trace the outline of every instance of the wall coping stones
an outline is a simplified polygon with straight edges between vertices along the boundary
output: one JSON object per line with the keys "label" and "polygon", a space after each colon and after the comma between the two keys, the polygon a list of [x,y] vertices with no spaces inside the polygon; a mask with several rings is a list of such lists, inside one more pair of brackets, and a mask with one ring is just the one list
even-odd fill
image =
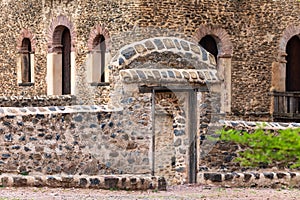
{"label": "wall coping stones", "polygon": [[122,107],[113,107],[113,105],[74,105],[70,106],[58,106],[38,107],[22,107],[24,108],[18,107],[0,107],[0,117],[11,116],[17,116],[36,115],[57,114],[62,113],[81,113],[94,112],[92,113],[99,112],[115,112],[122,111]]}
{"label": "wall coping stones", "polygon": [[221,172],[206,172],[198,173],[197,177],[198,179],[198,183],[208,185],[215,185],[229,187],[273,187],[277,188],[277,187],[281,188],[282,186],[291,187],[300,187],[300,172],[284,172],[278,171],[274,172],[270,171],[266,171],[264,172],[245,172],[241,173],[233,172],[229,173]]}
{"label": "wall coping stones", "polygon": [[[158,53],[167,52],[173,52],[174,54],[178,54],[184,56],[188,54],[199,62],[202,63],[206,63],[205,67],[209,69],[216,69],[216,61],[213,55],[208,52],[200,46],[192,42],[174,37],[155,37],[132,43],[121,48],[114,58],[113,56],[111,66],[115,66],[119,69],[122,69],[124,65],[128,65],[136,58],[150,54],[154,52],[160,52]],[[202,65],[199,67],[203,67]]]}
{"label": "wall coping stones", "polygon": [[72,176],[66,175],[53,175],[49,176],[41,175],[26,175],[26,176],[11,174],[2,174],[0,177],[0,185],[3,187],[23,187],[27,186],[32,187],[58,187],[69,188],[73,187],[78,188],[108,189],[136,190],[149,190],[147,189],[156,190],[166,190],[166,180],[162,177],[146,175],[106,175],[92,176],[76,175]]}
{"label": "wall coping stones", "polygon": [[127,69],[125,70],[120,70],[120,75],[123,82],[128,83],[156,83],[195,83],[204,84],[207,82],[218,82],[217,71],[213,69],[205,69],[201,70],[191,69]]}
{"label": "wall coping stones", "polygon": [[291,128],[300,128],[300,123],[291,123],[273,122],[264,122],[246,121],[232,121],[220,120],[221,125],[232,128],[241,128],[256,129],[260,128],[274,130],[281,130]]}
{"label": "wall coping stones", "polygon": [[14,96],[0,96],[0,107],[21,107],[40,106],[49,106],[54,104],[57,105],[71,105],[76,104],[76,96],[72,95],[45,95],[29,96],[25,96],[19,95],[21,96],[16,96],[12,95]]}

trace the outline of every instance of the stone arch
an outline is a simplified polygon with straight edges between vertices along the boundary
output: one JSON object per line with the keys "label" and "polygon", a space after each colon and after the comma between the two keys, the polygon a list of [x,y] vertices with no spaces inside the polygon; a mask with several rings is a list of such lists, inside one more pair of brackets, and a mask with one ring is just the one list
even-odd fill
{"label": "stone arch", "polygon": [[208,35],[211,35],[216,40],[219,52],[218,57],[232,57],[233,50],[233,46],[229,35],[226,30],[225,30],[221,28],[216,28],[212,26],[202,24],[195,32],[194,38],[196,42],[198,42],[204,37]]}
{"label": "stone arch", "polygon": [[218,50],[217,61],[217,66],[218,76],[222,82],[221,85],[221,111],[224,112],[230,113],[231,111],[231,62],[233,51],[233,46],[229,35],[226,30],[222,29],[223,28],[215,27],[210,25],[206,25],[202,24],[195,32],[194,38],[195,42],[199,43],[204,36],[211,36],[215,39],[217,46]]}
{"label": "stone arch", "polygon": [[105,39],[106,46],[106,50],[110,50],[111,48],[111,39],[110,34],[108,30],[104,25],[98,25],[100,24],[96,25],[94,29],[92,31],[91,29],[90,35],[88,41],[88,50],[89,52],[93,51],[94,45],[94,41],[97,37],[99,35],[103,35]]}
{"label": "stone arch", "polygon": [[[286,47],[286,46],[288,42],[293,36],[298,35],[300,34],[300,25],[296,25],[292,24],[286,28],[282,34],[282,35],[279,41],[279,60],[283,60],[280,58],[287,56],[285,55]],[[285,61],[285,58],[284,59]]]}
{"label": "stone arch", "polygon": [[121,69],[125,66],[129,65],[133,60],[142,56],[148,55],[154,52],[162,53],[163,52],[171,52],[178,55],[182,57],[187,57],[192,60],[196,62],[205,63],[205,67],[201,65],[202,68],[211,69],[216,69],[216,62],[214,56],[201,47],[197,45],[192,42],[186,40],[173,37],[156,37],[154,38],[147,39],[127,45],[120,49],[116,56],[112,60],[111,65]]}
{"label": "stone arch", "polygon": [[21,52],[22,50],[22,45],[23,39],[28,38],[30,40],[31,46],[31,52],[34,53],[35,51],[36,45],[36,41],[34,35],[27,29],[22,29],[18,38],[17,39],[17,52]]}
{"label": "stone arch", "polygon": [[69,29],[71,37],[71,51],[75,52],[75,44],[76,34],[75,29],[73,25],[69,19],[66,16],[60,15],[52,21],[48,29],[47,37],[48,41],[48,53],[52,53],[56,51],[59,49],[61,41],[60,41],[64,28],[65,27]]}
{"label": "stone arch", "polygon": [[[214,101],[214,105],[219,111],[220,105],[220,88],[219,79],[217,76],[216,64],[214,56],[197,44],[184,39],[173,37],[153,37],[129,44],[121,48],[111,62],[110,67],[113,79],[110,86],[113,88],[110,100],[111,107],[123,107],[125,111],[128,105],[121,102],[126,102],[126,98],[133,96],[137,99],[144,99],[135,96],[143,97],[143,93],[151,93],[149,100],[147,97],[143,102],[147,105],[155,105],[155,95],[162,93],[166,95],[173,93],[170,97],[172,100],[165,105],[171,105],[170,109],[174,112],[166,112],[167,118],[168,119],[158,119],[159,123],[164,123],[165,120],[170,126],[166,128],[162,125],[158,124],[158,128],[163,128],[168,134],[172,132],[173,140],[169,141],[174,147],[176,161],[174,162],[174,166],[178,171],[176,177],[180,177],[178,181],[186,182],[184,181],[194,182],[193,171],[196,171],[195,154],[191,149],[198,149],[199,143],[193,139],[195,135],[199,136],[199,129],[200,117],[207,113],[200,113],[203,100],[199,98],[203,92],[209,91]],[[154,106],[151,110],[152,122],[156,122],[155,118],[156,114]],[[183,103],[178,108],[174,105],[178,103],[177,98],[179,97]],[[191,67],[179,64],[188,60]],[[174,65],[169,65],[165,62],[172,62],[176,61]],[[153,125],[152,134],[156,132],[155,125]],[[187,146],[181,141],[189,141]],[[154,62],[147,62],[150,58]],[[164,104],[160,107],[164,110]],[[152,144],[156,143],[152,140]],[[155,163],[154,158],[152,164]]]}

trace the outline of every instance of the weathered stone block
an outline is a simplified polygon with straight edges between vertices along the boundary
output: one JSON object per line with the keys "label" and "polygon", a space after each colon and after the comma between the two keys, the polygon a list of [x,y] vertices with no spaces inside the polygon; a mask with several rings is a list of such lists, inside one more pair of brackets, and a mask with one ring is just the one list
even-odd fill
{"label": "weathered stone block", "polygon": [[13,186],[16,187],[23,187],[27,186],[27,178],[23,177],[13,177]]}
{"label": "weathered stone block", "polygon": [[130,47],[126,49],[121,52],[121,53],[125,58],[126,59],[128,60],[129,59],[135,55],[136,55],[136,52],[134,48],[132,47]]}
{"label": "weathered stone block", "polygon": [[113,188],[117,188],[117,183],[118,185],[119,180],[118,178],[110,177],[105,177],[104,180],[105,187],[108,189]]}

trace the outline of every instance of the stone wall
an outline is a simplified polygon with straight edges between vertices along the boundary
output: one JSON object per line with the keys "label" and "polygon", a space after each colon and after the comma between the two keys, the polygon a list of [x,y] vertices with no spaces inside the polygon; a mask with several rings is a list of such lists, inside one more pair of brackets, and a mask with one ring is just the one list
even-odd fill
{"label": "stone wall", "polygon": [[[113,56],[122,46],[137,41],[158,36],[176,36],[180,38],[196,38],[194,42],[199,42],[196,36],[198,29],[203,25],[213,27],[207,30],[208,34],[215,34],[214,30],[224,29],[228,36],[226,44],[232,42],[233,48],[231,59],[232,106],[233,117],[237,115],[245,118],[249,115],[256,119],[269,119],[270,107],[270,98],[268,94],[271,87],[271,64],[278,61],[279,43],[282,34],[289,25],[298,25],[299,7],[299,1],[238,1],[192,0],[187,1],[175,0],[160,2],[151,0],[143,1],[122,1],[115,0],[105,1],[91,0],[69,1],[33,1],[9,0],[1,3],[1,24],[8,24],[0,28],[0,39],[2,46],[0,56],[2,86],[0,90],[1,95],[45,95],[47,86],[46,79],[46,68],[48,47],[51,40],[51,23],[56,20],[58,16],[66,16],[74,29],[72,33],[76,62],[76,73],[79,78],[77,82],[77,94],[82,94],[82,98],[88,102],[85,79],[86,65],[85,67],[86,56],[89,51],[88,46],[92,30],[99,24],[104,26],[109,32],[109,50]],[[31,32],[34,46],[35,64],[35,84],[30,86],[18,86],[17,80],[16,57],[23,29]],[[221,42],[220,38],[216,37],[217,42]],[[222,49],[222,42],[218,46]]]}
{"label": "stone wall", "polygon": [[[106,111],[102,108],[85,106],[59,106],[61,107],[17,108],[6,108],[1,116],[1,128],[0,147],[1,151],[0,170],[3,173],[57,174],[81,175],[79,174],[92,175],[134,173],[150,174],[149,157],[149,137],[146,132],[142,132],[142,125],[132,121],[128,121],[128,116],[124,117],[122,111],[116,112]],[[125,123],[129,123],[135,129],[124,129]]]}
{"label": "stone wall", "polygon": [[[7,0],[0,3],[0,23],[6,25],[0,27],[0,78],[1,82],[0,93],[0,106],[9,108],[0,108],[0,148],[1,152],[0,171],[16,173],[69,174],[141,173],[149,174],[153,170],[151,160],[154,152],[159,157],[154,167],[158,168],[156,172],[167,176],[169,184],[171,177],[175,177],[173,183],[187,182],[189,157],[188,148],[191,141],[187,134],[189,119],[186,113],[181,108],[187,109],[187,97],[180,99],[181,95],[157,98],[168,103],[156,102],[161,108],[164,116],[157,116],[161,121],[157,125],[165,126],[157,132],[156,144],[167,154],[152,149],[152,114],[159,115],[151,112],[151,93],[140,93],[141,86],[152,87],[184,87],[189,90],[197,91],[197,142],[199,170],[208,168],[212,170],[241,170],[240,166],[231,162],[238,147],[234,145],[205,143],[204,138],[219,128],[216,123],[220,119],[270,120],[271,97],[267,94],[271,90],[272,66],[282,61],[284,53],[279,43],[285,30],[292,25],[299,26],[299,1],[264,1],[171,0],[159,2],[155,0],[135,1],[117,0],[102,1],[96,0],[79,0],[75,1],[59,0],[44,1],[40,0]],[[55,27],[63,24],[70,29],[71,39],[71,50],[75,57],[75,92],[70,96],[46,96],[49,80],[47,76],[47,59],[56,47]],[[95,31],[104,34],[108,53],[113,58],[107,67],[110,75],[108,83],[91,85],[87,80],[88,54],[91,50],[91,42],[95,36]],[[34,55],[35,81],[29,84],[19,85],[17,81],[18,74],[17,59],[23,37],[28,37],[31,41]],[[212,55],[196,45],[207,33],[215,38],[219,53],[217,62]],[[224,97],[231,99],[231,111],[227,108],[225,113],[222,109]],[[198,91],[206,87],[209,91]],[[226,94],[222,93],[224,88],[228,90]],[[162,142],[168,141],[169,146]]]}
{"label": "stone wall", "polygon": [[[244,172],[263,171],[292,170],[290,169],[285,169],[278,165],[270,164],[267,166],[263,165],[258,167],[246,167],[239,165],[241,164],[233,160],[238,157],[238,153],[245,150],[245,146],[235,143],[218,140],[219,135],[215,133],[215,130],[221,130],[223,125],[226,130],[232,129],[241,131],[245,131],[251,134],[260,126],[265,130],[275,134],[280,130],[283,130],[289,128],[299,128],[300,124],[298,123],[287,123],[265,122],[241,121],[221,121],[221,125],[220,123],[219,126],[211,124],[207,129],[206,134],[202,134],[199,139],[200,143],[199,151],[200,153],[199,164],[198,168],[199,172]],[[216,140],[209,139],[209,137],[215,137]],[[298,171],[300,169],[294,169],[294,171]]]}

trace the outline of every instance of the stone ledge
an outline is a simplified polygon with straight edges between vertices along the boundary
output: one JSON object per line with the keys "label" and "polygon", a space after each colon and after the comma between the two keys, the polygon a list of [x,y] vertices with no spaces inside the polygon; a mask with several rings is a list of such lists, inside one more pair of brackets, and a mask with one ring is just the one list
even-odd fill
{"label": "stone ledge", "polygon": [[262,122],[256,121],[258,122],[252,121],[233,121],[219,120],[220,124],[230,128],[240,128],[255,129],[260,128],[274,130],[282,130],[290,128],[300,128],[300,123],[292,123],[274,122]]}
{"label": "stone ledge", "polygon": [[22,107],[24,108],[18,107],[0,107],[0,117],[4,117],[7,116],[12,117],[17,116],[38,115],[60,114],[67,113],[86,113],[107,112],[115,112],[122,111],[122,107],[118,107],[115,105],[75,105],[71,106],[58,106],[38,107]]}
{"label": "stone ledge", "polygon": [[55,176],[47,176],[43,175],[39,176],[33,176],[29,175],[27,176],[8,174],[2,174],[0,177],[0,185],[3,187],[27,187],[25,186],[34,187],[46,187],[81,188],[106,189],[136,190],[146,190],[150,189],[159,190],[166,190],[166,182],[163,177],[159,177],[147,175],[112,175],[90,176],[75,176],[63,176],[59,175]]}
{"label": "stone ledge", "polygon": [[228,187],[285,187],[300,187],[300,172],[247,172],[239,173],[233,172],[229,173],[221,172],[204,172],[202,173],[198,173],[197,178],[199,183],[207,185],[214,185]]}
{"label": "stone ledge", "polygon": [[12,95],[14,96],[0,96],[0,107],[21,107],[19,108],[26,107],[42,107],[55,105],[60,106],[67,106],[76,104],[76,96],[72,95],[47,95],[27,96],[16,96]]}

